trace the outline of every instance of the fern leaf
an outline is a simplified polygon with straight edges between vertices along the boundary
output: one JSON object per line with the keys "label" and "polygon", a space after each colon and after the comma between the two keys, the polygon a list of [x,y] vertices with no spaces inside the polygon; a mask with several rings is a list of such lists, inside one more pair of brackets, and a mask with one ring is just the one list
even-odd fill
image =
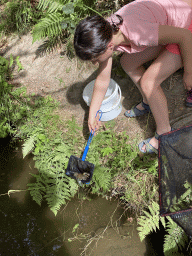
{"label": "fern leaf", "polygon": [[[188,239],[186,234],[185,234],[184,230],[173,221],[167,223],[167,227],[166,231],[169,233],[166,235],[165,234],[164,248],[164,252],[165,256],[178,255],[178,251],[184,247]],[[182,255],[184,254],[179,254]]]}
{"label": "fern leaf", "polygon": [[165,226],[165,222],[164,218],[159,216],[159,207],[158,203],[157,203],[153,201],[151,206],[149,206],[149,212],[144,211],[144,214],[146,215],[139,217],[138,221],[139,225],[139,226],[137,229],[139,233],[140,240],[143,241],[147,235],[154,231],[156,232],[157,229],[159,229],[159,222],[160,220],[164,227]]}
{"label": "fern leaf", "polygon": [[25,158],[25,156],[29,154],[34,148],[35,140],[35,136],[31,136],[31,137],[27,139],[24,143],[22,147],[23,158]]}
{"label": "fern leaf", "polygon": [[33,188],[28,189],[30,190],[30,194],[33,200],[40,206],[41,206],[42,198],[41,190],[40,189],[38,184],[36,183],[32,184],[28,184],[28,186],[33,185],[34,185]]}
{"label": "fern leaf", "polygon": [[46,9],[49,5],[49,4],[53,2],[53,0],[40,0],[38,6],[36,7],[40,10],[41,9],[43,11],[47,10]]}
{"label": "fern leaf", "polygon": [[53,13],[49,14],[39,22],[39,23],[35,25],[33,32],[33,42],[34,42],[43,38],[48,37],[58,36],[61,34],[62,30],[61,26],[61,22],[64,20],[62,15],[58,13]]}
{"label": "fern leaf", "polygon": [[66,200],[70,200],[72,196],[69,183],[69,178],[63,173],[60,174],[62,175],[57,174],[55,178],[53,177],[51,178],[50,176],[46,181],[46,192],[44,197],[46,200],[52,212],[56,215],[62,205],[66,204]]}
{"label": "fern leaf", "polygon": [[105,192],[109,191],[111,184],[111,174],[108,169],[105,168],[100,166],[96,166],[94,172],[93,176],[93,180],[95,183],[95,187],[92,187],[92,192],[95,193],[99,191],[101,187],[104,193]]}
{"label": "fern leaf", "polygon": [[47,13],[51,13],[56,12],[59,10],[62,10],[63,6],[64,5],[59,3],[55,1],[51,3],[50,4],[47,10]]}
{"label": "fern leaf", "polygon": [[77,183],[74,179],[70,179],[69,181],[69,185],[71,197],[74,197],[77,192],[79,187]]}
{"label": "fern leaf", "polygon": [[36,183],[34,183],[28,184],[28,190],[29,190],[33,200],[39,205],[41,206],[41,203],[43,198],[42,194],[43,195],[45,191],[45,187],[44,186],[43,181],[40,176],[41,175],[36,175],[32,174],[32,176],[36,178]]}
{"label": "fern leaf", "polygon": [[19,56],[16,57],[16,61],[18,68],[18,73],[19,71],[24,69],[19,59]]}

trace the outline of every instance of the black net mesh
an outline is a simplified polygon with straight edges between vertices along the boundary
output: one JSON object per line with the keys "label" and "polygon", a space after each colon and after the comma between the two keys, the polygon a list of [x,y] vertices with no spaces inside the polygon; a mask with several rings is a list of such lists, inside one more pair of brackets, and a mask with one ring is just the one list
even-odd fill
{"label": "black net mesh", "polygon": [[73,156],[71,156],[69,160],[68,165],[66,171],[66,175],[70,176],[70,177],[75,179],[79,182],[86,183],[90,182],[91,179],[93,174],[94,168],[94,164],[87,162],[89,161],[84,161],[81,159],[77,157]]}
{"label": "black net mesh", "polygon": [[160,208],[160,215],[163,216],[169,215],[178,225],[182,227],[189,236],[192,237],[192,192],[191,194],[192,188],[192,125],[183,128],[172,131],[166,134],[161,135],[159,139],[159,186]]}

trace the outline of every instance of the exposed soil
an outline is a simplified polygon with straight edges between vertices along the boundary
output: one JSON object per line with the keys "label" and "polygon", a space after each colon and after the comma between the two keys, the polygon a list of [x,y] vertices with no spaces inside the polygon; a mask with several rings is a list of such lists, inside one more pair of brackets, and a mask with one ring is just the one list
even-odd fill
{"label": "exposed soil", "polygon": [[[59,114],[62,120],[71,119],[73,115],[82,128],[82,133],[88,132],[87,124],[88,108],[82,97],[82,93],[85,86],[91,81],[96,78],[97,71],[97,67],[87,63],[83,63],[76,59],[69,60],[64,53],[64,48],[56,50],[48,55],[38,56],[38,49],[43,43],[39,41],[32,44],[32,37],[30,33],[21,37],[15,36],[10,37],[5,41],[0,42],[0,54],[7,58],[12,54],[15,57],[20,56],[21,65],[25,68],[18,73],[16,67],[13,71],[14,76],[13,83],[17,86],[26,86],[29,94],[34,93],[43,96],[50,95],[61,103],[59,110]],[[135,139],[139,141],[153,135],[155,130],[155,123],[152,115],[129,119],[124,116],[125,111],[141,100],[140,93],[128,76],[118,76],[114,71],[111,76],[121,86],[122,96],[121,100],[123,108],[121,113],[115,120],[115,125],[114,129],[118,132],[126,131],[127,135],[129,136],[130,140]],[[183,70],[178,71],[161,85],[167,97],[170,116],[171,127],[177,128],[192,124],[192,108],[185,107],[186,92],[182,83],[182,76]],[[120,241],[117,236],[115,244],[110,242],[102,253],[102,255],[145,255],[138,251],[133,254],[128,254],[124,253],[124,248],[126,252],[132,245],[132,242],[127,243],[127,239],[124,240],[124,245],[122,245],[123,240]],[[94,250],[94,255],[101,255],[101,248],[104,248],[105,239],[100,244],[98,251]],[[111,229],[106,235],[105,240],[110,236]]]}

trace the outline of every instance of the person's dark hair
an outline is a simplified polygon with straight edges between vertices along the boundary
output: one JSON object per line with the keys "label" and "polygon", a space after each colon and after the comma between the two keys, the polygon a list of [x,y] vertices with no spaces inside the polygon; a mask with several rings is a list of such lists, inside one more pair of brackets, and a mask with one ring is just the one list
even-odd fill
{"label": "person's dark hair", "polygon": [[121,25],[123,21],[122,17],[118,15],[116,15],[119,19],[120,22],[117,24],[112,21],[112,24],[100,16],[94,16],[88,17],[81,21],[80,22],[76,28],[75,34],[74,37],[74,46],[76,54],[80,59],[85,60],[90,60],[98,56],[106,51],[108,43],[110,42],[112,38],[113,32],[117,32],[119,29],[119,25]]}

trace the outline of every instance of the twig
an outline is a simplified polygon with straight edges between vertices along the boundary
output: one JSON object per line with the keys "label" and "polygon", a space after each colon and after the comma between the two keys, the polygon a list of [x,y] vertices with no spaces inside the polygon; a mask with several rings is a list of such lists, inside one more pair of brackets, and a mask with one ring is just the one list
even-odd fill
{"label": "twig", "polygon": [[0,194],[0,196],[7,195],[10,197],[10,194],[13,193],[25,191],[28,191],[26,190],[9,190],[8,192],[4,194]]}

